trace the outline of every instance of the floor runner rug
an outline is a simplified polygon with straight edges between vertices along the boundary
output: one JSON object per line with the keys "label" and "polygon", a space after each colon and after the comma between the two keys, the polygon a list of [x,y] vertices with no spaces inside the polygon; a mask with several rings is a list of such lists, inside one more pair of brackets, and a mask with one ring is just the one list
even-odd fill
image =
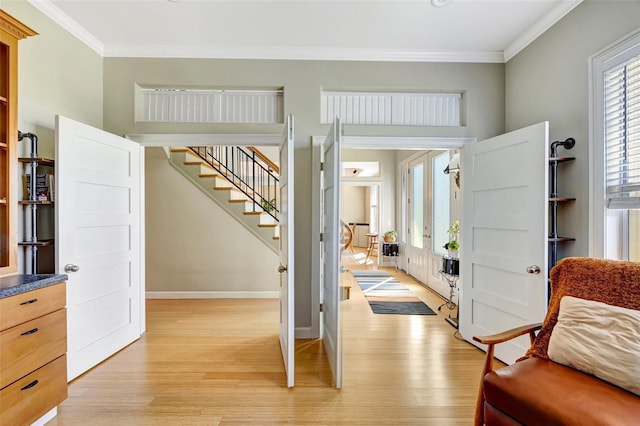
{"label": "floor runner rug", "polygon": [[423,315],[436,315],[436,313],[417,297],[405,286],[388,273],[379,271],[351,271],[362,290],[373,312],[377,314]]}

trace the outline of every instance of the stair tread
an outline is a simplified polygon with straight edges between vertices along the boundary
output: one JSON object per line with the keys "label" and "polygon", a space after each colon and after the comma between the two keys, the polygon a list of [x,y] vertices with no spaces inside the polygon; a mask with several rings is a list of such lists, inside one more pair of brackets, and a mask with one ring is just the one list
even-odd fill
{"label": "stair tread", "polygon": [[[255,203],[248,197],[229,180],[235,179],[229,172],[216,170],[217,164],[211,165],[193,153],[190,149],[186,148],[177,147],[169,149],[173,153],[184,153],[186,157],[178,156],[174,156],[170,160],[178,166],[182,164],[181,168],[189,174],[193,178],[209,179],[200,181],[199,186],[203,189],[207,187],[211,188],[215,191],[229,191],[229,195],[223,192],[221,196],[212,196],[219,202],[227,201],[235,205],[228,213],[235,215],[237,220],[244,223],[244,225],[254,229],[254,234],[265,243],[273,249],[277,247],[280,238],[277,234],[278,223],[268,223],[270,220],[263,219],[262,215],[267,214],[261,208],[255,207],[258,211],[253,211],[254,207],[248,207],[243,206],[236,208],[237,203]],[[196,169],[191,166],[205,166],[206,168]],[[248,218],[258,216],[258,220]],[[265,228],[269,232],[258,231]],[[266,223],[255,223],[257,222],[268,222]],[[241,219],[243,215],[246,219]]]}

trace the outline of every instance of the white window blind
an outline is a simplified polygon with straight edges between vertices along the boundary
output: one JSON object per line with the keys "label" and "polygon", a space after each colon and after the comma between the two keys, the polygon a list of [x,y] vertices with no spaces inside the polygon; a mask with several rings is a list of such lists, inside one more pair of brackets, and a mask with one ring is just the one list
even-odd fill
{"label": "white window blind", "polygon": [[640,208],[640,57],[636,57],[605,72],[604,79],[604,104],[605,172],[607,207],[611,209],[635,209]]}

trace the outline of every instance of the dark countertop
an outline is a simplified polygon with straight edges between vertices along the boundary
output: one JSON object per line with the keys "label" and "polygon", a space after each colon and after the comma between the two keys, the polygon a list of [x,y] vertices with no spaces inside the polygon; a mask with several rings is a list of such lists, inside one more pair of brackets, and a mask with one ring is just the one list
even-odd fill
{"label": "dark countertop", "polygon": [[0,298],[8,297],[56,284],[68,280],[68,276],[65,274],[20,274],[4,277],[0,277]]}

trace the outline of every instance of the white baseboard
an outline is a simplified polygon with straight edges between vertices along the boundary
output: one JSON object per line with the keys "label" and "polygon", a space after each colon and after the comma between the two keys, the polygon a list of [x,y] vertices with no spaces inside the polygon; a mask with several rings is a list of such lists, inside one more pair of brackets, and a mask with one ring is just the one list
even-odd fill
{"label": "white baseboard", "polygon": [[150,291],[146,293],[146,299],[211,299],[234,298],[269,298],[267,299],[279,298],[279,291]]}
{"label": "white baseboard", "polygon": [[43,426],[55,417],[56,417],[57,413],[57,406],[46,413],[40,418],[34,422],[31,426]]}
{"label": "white baseboard", "polygon": [[297,339],[314,339],[318,337],[319,336],[313,336],[313,334],[311,330],[311,327],[296,327],[294,332],[296,340]]}

